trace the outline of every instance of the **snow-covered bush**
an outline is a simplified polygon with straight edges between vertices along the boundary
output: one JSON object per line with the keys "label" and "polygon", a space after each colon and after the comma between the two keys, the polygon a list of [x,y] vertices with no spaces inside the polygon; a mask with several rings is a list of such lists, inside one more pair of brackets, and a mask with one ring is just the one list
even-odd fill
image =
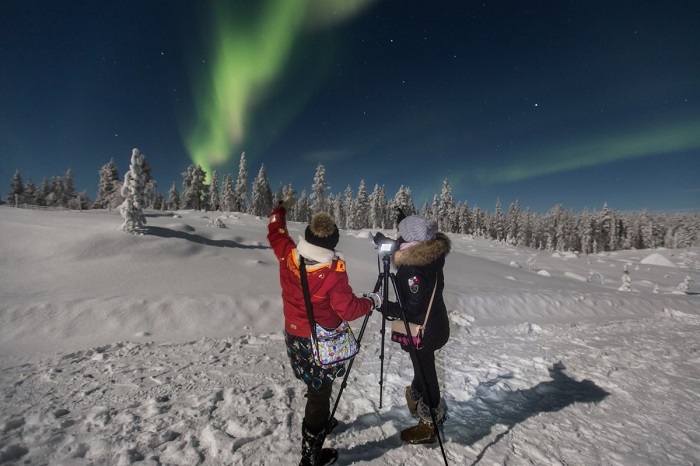
{"label": "snow-covered bush", "polygon": [[629,274],[629,270],[625,264],[622,279],[622,285],[619,287],[619,291],[632,291],[631,282],[631,278]]}

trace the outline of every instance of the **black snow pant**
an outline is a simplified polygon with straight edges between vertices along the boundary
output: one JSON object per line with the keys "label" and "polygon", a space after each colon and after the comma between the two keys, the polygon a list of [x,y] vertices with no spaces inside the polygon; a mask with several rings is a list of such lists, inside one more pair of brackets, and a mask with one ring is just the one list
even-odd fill
{"label": "black snow pant", "polygon": [[320,432],[325,426],[330,414],[330,400],[332,392],[332,383],[327,383],[317,390],[309,383],[306,396],[307,400],[305,411],[304,424],[311,433],[316,434]]}
{"label": "black snow pant", "polygon": [[[428,349],[415,350],[415,356],[412,351],[409,351],[414,370],[414,377],[411,385],[414,391],[420,393],[422,400],[431,408],[438,408],[441,396],[435,361],[435,352]],[[421,374],[425,382],[421,379]],[[428,391],[426,394],[426,386]]]}

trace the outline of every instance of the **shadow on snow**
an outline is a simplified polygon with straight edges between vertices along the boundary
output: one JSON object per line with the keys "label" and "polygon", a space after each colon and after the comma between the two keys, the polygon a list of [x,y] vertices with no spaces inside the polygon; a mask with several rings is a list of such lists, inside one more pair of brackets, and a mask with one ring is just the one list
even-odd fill
{"label": "shadow on snow", "polygon": [[232,240],[214,240],[203,236],[182,231],[174,230],[168,228],[153,226],[147,226],[147,234],[164,238],[175,238],[182,239],[203,245],[218,247],[249,249],[270,249],[270,246],[256,245],[245,245]]}
{"label": "shadow on snow", "polygon": [[[478,463],[489,448],[497,443],[518,424],[538,414],[558,411],[576,403],[598,403],[611,394],[589,380],[577,381],[564,373],[565,365],[560,361],[549,368],[550,381],[542,382],[528,389],[513,391],[493,388],[499,381],[510,377],[503,376],[482,383],[478,386],[472,399],[466,402],[450,402],[448,392],[448,418],[441,433],[448,459],[450,455],[449,444],[454,443],[470,446],[487,437],[495,426],[500,425],[508,426],[506,430],[498,434],[489,444],[485,446],[475,459],[474,464]],[[345,426],[339,426],[343,431],[359,427],[380,427],[388,416],[399,431],[415,423],[404,406],[393,406],[387,413],[370,413],[359,417],[356,423]],[[352,447],[347,452],[347,458],[367,461],[381,457],[389,450],[402,447],[403,443],[398,435]],[[436,442],[436,463],[439,457],[438,445]]]}

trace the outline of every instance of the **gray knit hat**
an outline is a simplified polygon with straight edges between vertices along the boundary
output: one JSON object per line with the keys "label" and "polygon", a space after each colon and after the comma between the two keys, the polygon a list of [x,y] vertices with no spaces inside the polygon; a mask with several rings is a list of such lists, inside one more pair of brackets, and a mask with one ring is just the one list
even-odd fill
{"label": "gray knit hat", "polygon": [[435,239],[438,230],[438,226],[436,222],[419,216],[408,216],[399,223],[398,230],[399,234],[406,242],[427,241]]}

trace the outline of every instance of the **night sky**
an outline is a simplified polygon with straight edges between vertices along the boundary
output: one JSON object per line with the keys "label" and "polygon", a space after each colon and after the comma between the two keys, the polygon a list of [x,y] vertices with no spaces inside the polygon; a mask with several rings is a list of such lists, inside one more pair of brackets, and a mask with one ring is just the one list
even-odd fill
{"label": "night sky", "polygon": [[548,212],[556,203],[573,210],[601,210],[605,202],[615,210],[673,211],[700,208],[700,2],[695,0],[447,1],[254,0],[222,2],[167,0],[0,0],[0,193],[6,198],[15,169],[35,182],[73,169],[77,188],[95,197],[101,167],[113,157],[123,178],[133,146],[145,153],[161,192],[166,194],[174,180],[181,191],[182,174],[191,163],[237,177],[240,154],[245,150],[251,182],[263,163],[274,192],[281,183],[309,191],[317,164],[323,163],[333,194],[350,185],[355,195],[363,178],[370,193],[376,184],[385,185],[391,198],[401,185],[410,186],[417,207],[441,192],[443,179],[449,179],[454,199],[492,211],[498,198],[505,209],[515,200],[535,211]]}

